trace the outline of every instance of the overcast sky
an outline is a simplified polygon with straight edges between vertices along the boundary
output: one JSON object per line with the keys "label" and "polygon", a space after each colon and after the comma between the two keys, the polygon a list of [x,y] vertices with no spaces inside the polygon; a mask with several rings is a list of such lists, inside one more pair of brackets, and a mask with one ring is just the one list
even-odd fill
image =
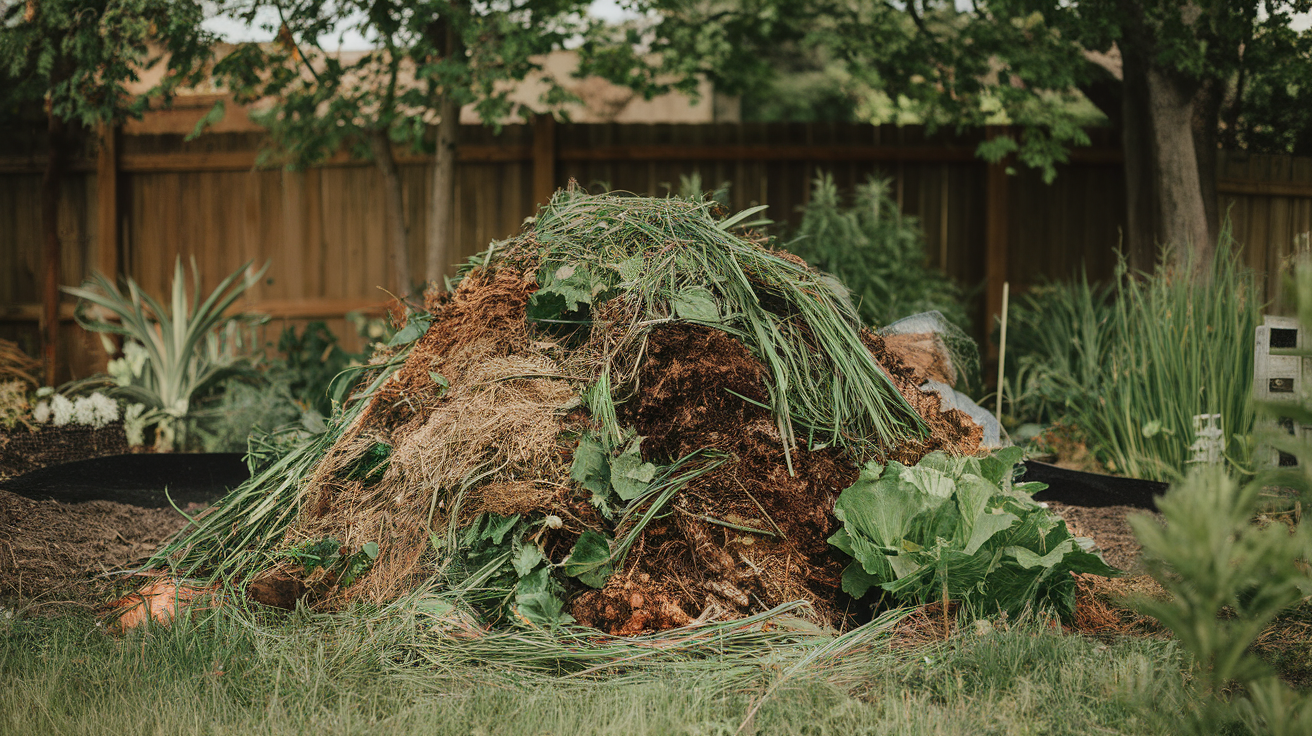
{"label": "overcast sky", "polygon": [[[253,27],[227,18],[210,18],[203,24],[206,28],[220,35],[224,40],[232,42],[247,41],[272,41],[273,34],[265,31],[258,26],[276,23],[276,14],[271,12]],[[590,15],[612,22],[619,22],[636,16],[626,12],[618,5],[617,0],[593,0],[589,9]],[[321,38],[321,43],[326,50],[363,50],[372,47],[368,40],[356,33],[349,32],[339,40],[337,36]]]}

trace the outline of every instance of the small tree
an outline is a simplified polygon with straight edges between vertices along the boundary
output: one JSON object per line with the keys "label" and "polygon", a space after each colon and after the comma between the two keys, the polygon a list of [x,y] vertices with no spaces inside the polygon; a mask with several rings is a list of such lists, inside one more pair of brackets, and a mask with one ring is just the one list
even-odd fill
{"label": "small tree", "polygon": [[[60,245],[58,233],[58,204],[64,159],[81,131],[139,116],[153,103],[166,103],[177,85],[194,82],[210,47],[210,37],[199,27],[203,16],[200,0],[0,0],[0,123],[24,122],[38,115],[46,119],[48,155],[41,196],[44,274],[43,351],[46,384],[54,384],[57,353]],[[143,94],[128,93],[127,84],[138,81],[140,72],[161,64],[166,66],[162,80]]]}
{"label": "small tree", "polygon": [[[403,294],[412,290],[401,182],[392,151],[392,143],[434,153],[434,170],[427,208],[426,279],[440,281],[454,248],[455,150],[461,106],[472,103],[484,122],[495,125],[516,112],[508,99],[512,84],[541,70],[532,57],[556,49],[584,29],[585,0],[518,0],[493,4],[443,0],[245,0],[227,5],[225,13],[251,25],[268,16],[263,28],[278,38],[271,44],[241,43],[215,65],[215,75],[241,102],[272,101],[272,106],[254,117],[269,128],[271,145],[262,160],[296,166],[313,165],[345,147],[361,158],[373,159],[384,182],[395,287]],[[358,55],[327,53],[319,39],[349,33],[368,39],[374,47]],[[542,103],[551,106],[570,97],[551,79]],[[430,125],[438,126],[435,147],[424,139]]]}

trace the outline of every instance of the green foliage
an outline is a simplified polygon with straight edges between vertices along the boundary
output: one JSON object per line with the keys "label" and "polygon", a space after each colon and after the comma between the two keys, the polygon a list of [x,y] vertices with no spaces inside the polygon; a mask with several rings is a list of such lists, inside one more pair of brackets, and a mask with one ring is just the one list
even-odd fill
{"label": "green foliage", "polygon": [[[379,132],[391,141],[418,150],[433,147],[424,137],[429,125],[435,123],[445,97],[458,107],[471,103],[483,121],[494,126],[521,112],[508,98],[514,82],[540,76],[546,87],[540,102],[549,108],[571,98],[556,80],[542,75],[538,58],[586,30],[582,18],[588,4],[579,0],[525,0],[508,5],[452,3],[441,0],[364,0],[292,2],[285,0],[257,0],[228,4],[226,15],[239,22],[256,26],[279,39],[277,43],[239,43],[214,66],[214,75],[242,101],[272,99],[276,103],[257,117],[269,130],[271,147],[261,155],[261,163],[313,164],[347,146],[363,158],[374,158],[371,137]],[[372,41],[368,52],[347,56],[330,55],[321,48],[321,38],[355,33]],[[447,29],[451,30],[457,47],[447,48]]]}
{"label": "green foliage", "polygon": [[384,364],[349,369],[347,379],[353,380],[363,373],[368,378],[350,398],[338,404],[324,431],[315,433],[285,432],[269,435],[260,432],[252,436],[247,461],[252,470],[252,477],[213,505],[205,515],[194,519],[176,536],[154,553],[147,563],[147,567],[169,569],[182,576],[205,575],[209,580],[234,582],[244,580],[264,567],[270,554],[274,554],[285,533],[298,514],[301,485],[321,458],[368,405],[365,399],[393,374],[409,354],[409,346],[402,348]]}
{"label": "green foliage", "polygon": [[28,734],[208,733],[218,736],[259,733],[345,733],[374,736],[403,733],[461,736],[481,732],[514,736],[621,733],[634,736],[734,733],[765,687],[779,681],[781,670],[795,672],[760,708],[745,733],[767,736],[894,733],[906,736],[973,736],[986,733],[1074,735],[1094,732],[1130,736],[1171,736],[1195,699],[1183,680],[1178,646],[1156,638],[1126,637],[1104,642],[1035,625],[1011,626],[980,637],[967,628],[949,640],[911,649],[888,645],[891,617],[796,667],[833,637],[789,628],[787,615],[774,614],[769,628],[757,617],[645,637],[622,638],[564,631],[477,631],[475,637],[460,636],[458,609],[428,595],[383,608],[359,606],[334,614],[304,611],[277,616],[235,605],[193,610],[168,627],[153,627],[125,638],[105,636],[91,615],[0,615],[0,720],[10,732]]}
{"label": "green foliage", "polygon": [[890,180],[874,178],[858,187],[852,208],[843,208],[832,175],[826,172],[814,180],[810,202],[805,206],[799,227],[785,247],[806,260],[809,264],[838,278],[852,295],[863,323],[881,326],[918,312],[938,310],[953,324],[968,333],[971,329],[961,290],[940,271],[927,267],[923,235],[915,218],[902,216],[889,194]]}
{"label": "green foliage", "polygon": [[300,565],[307,576],[317,569],[322,569],[329,572],[334,583],[343,588],[349,587],[358,577],[368,571],[379,554],[379,545],[374,542],[366,542],[360,550],[352,554],[343,554],[343,546],[338,540],[331,538],[308,540],[280,554]]}
{"label": "green foliage", "polygon": [[632,324],[612,327],[625,338],[601,368],[600,381],[585,396],[612,444],[622,434],[610,416],[612,397],[631,388],[632,375],[616,380],[626,368],[616,363],[617,356],[635,355],[650,325],[677,319],[714,327],[738,337],[767,367],[771,405],[786,449],[802,434],[812,445],[851,444],[864,453],[879,443],[892,443],[921,433],[924,425],[860,341],[858,317],[825,278],[731,232],[763,208],[755,208],[719,221],[712,215],[713,202],[588,195],[573,189],[559,192],[537,218],[533,233],[541,248],[537,255],[539,288],[529,303],[530,319],[546,323],[589,324],[603,302]]}
{"label": "green foliage", "polygon": [[1088,400],[1091,389],[1101,384],[1109,352],[1113,349],[1114,310],[1111,287],[1090,283],[1086,275],[1068,282],[1051,282],[1034,287],[1014,298],[1009,308],[1009,324],[1003,409],[1017,421],[1049,423],[1064,418],[1072,406]]}
{"label": "green foliage", "polygon": [[554,627],[574,622],[563,606],[564,588],[552,574],[552,566],[537,542],[530,537],[533,525],[519,515],[504,517],[493,514],[483,514],[461,533],[459,566],[464,569],[464,577],[450,576],[455,589],[466,603],[475,604],[493,619],[503,618],[533,627]]}
{"label": "green foliage", "polygon": [[1253,365],[1253,335],[1262,311],[1255,274],[1243,264],[1226,228],[1211,263],[1205,264],[1196,280],[1188,275],[1194,264],[1191,253],[1185,267],[1176,268],[1168,251],[1152,273],[1130,273],[1122,263],[1114,290],[1107,295],[1084,278],[1070,286],[1052,286],[1022,300],[1009,328],[1009,371],[1011,410],[1023,422],[1059,418],[1079,429],[1096,455],[1115,473],[1151,480],[1180,477],[1193,457],[1194,415],[1222,414],[1225,462],[1240,472],[1250,472],[1254,411],[1250,403]]}
{"label": "green foliage", "polygon": [[[203,5],[199,0],[42,0],[0,3],[0,124],[44,105],[58,119],[88,127],[141,116],[148,106],[168,100],[177,87],[195,82],[209,54],[213,37],[202,27]],[[160,79],[142,94],[129,93],[127,87],[144,75],[158,71]]]}
{"label": "green foliage", "polygon": [[[95,274],[79,288],[62,287],[64,291],[80,299],[74,316],[85,330],[125,336],[124,357],[109,366],[123,395],[148,407],[142,421],[157,424],[157,445],[166,450],[183,443],[184,422],[180,421],[188,415],[194,395],[222,375],[248,366],[239,326],[252,318],[224,316],[228,309],[244,291],[259,281],[268,266],[255,271],[249,263],[226,277],[202,303],[199,290],[200,278],[193,261],[193,278],[197,291],[189,301],[181,258],[176,260],[171,297],[168,307],[140,289],[131,277],[125,277],[126,293],[102,274]],[[112,322],[93,314],[91,307],[97,307],[118,319]]]}
{"label": "green foliage", "polygon": [[1226,701],[1209,701],[1188,722],[1198,734],[1217,733],[1224,724],[1241,722],[1257,734],[1305,734],[1312,730],[1312,701],[1288,688],[1250,649],[1256,639],[1278,614],[1312,593],[1307,561],[1312,554],[1312,537],[1303,523],[1290,527],[1276,520],[1262,525],[1253,521],[1261,500],[1261,486],[1257,483],[1238,484],[1218,468],[1193,473],[1156,502],[1165,522],[1164,526],[1145,516],[1131,517],[1130,523],[1144,551],[1144,564],[1156,580],[1172,595],[1167,600],[1143,599],[1135,607],[1164,624],[1194,657],[1202,686],[1218,693],[1237,680],[1248,694]]}
{"label": "green foliage", "polygon": [[1073,537],[1063,521],[1030,499],[1029,494],[1047,487],[1040,484],[1012,485],[1012,474],[1022,452],[1015,447],[981,459],[930,453],[915,466],[867,464],[856,482],[840,494],[834,512],[844,527],[828,541],[853,559],[843,573],[843,590],[858,599],[876,585],[904,604],[921,604],[938,600],[958,600],[976,614],[1008,613],[1014,616],[1030,606],[1052,607],[1066,620],[1075,615],[1074,584],[1070,572],[1117,575],[1093,550],[1091,540]]}

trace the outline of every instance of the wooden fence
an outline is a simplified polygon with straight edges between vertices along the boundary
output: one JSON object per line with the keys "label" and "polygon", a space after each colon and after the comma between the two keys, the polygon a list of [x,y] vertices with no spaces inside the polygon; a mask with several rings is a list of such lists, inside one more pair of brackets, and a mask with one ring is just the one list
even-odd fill
{"label": "wooden fence", "polygon": [[[973,155],[980,140],[999,131],[929,135],[921,128],[838,124],[573,125],[541,120],[531,125],[508,126],[496,137],[486,128],[467,126],[459,150],[455,262],[520,229],[523,221],[553,189],[573,179],[585,186],[661,195],[696,171],[708,188],[728,181],[734,209],[765,203],[781,230],[795,224],[817,172],[830,171],[844,192],[873,175],[889,177],[901,211],[921,219],[930,260],[977,295],[977,322],[982,326],[998,303],[1004,280],[1019,289],[1041,277],[1064,277],[1084,266],[1095,279],[1111,275],[1125,217],[1120,153],[1111,137],[1098,135],[1092,148],[1076,150],[1050,186],[1029,169],[1008,175],[1004,164],[988,165]],[[275,316],[274,328],[289,321],[326,320],[350,346],[357,344],[342,315],[384,303],[388,278],[382,186],[372,165],[339,157],[307,171],[257,170],[258,134],[212,134],[187,143],[178,135],[115,135],[108,146],[88,148],[70,167],[60,207],[64,284],[78,284],[92,269],[129,275],[151,292],[166,293],[175,257],[196,258],[205,291],[247,261],[272,263],[264,282],[251,290],[242,305]],[[1312,159],[1230,153],[1223,154],[1218,190],[1251,265],[1274,273],[1300,235],[1312,228]],[[0,334],[36,351],[41,275],[39,197],[44,145],[36,133],[0,140]],[[422,274],[428,162],[401,153],[413,273]],[[104,366],[99,343],[68,323],[63,328],[64,377],[85,375]],[[72,303],[66,299],[60,314],[71,321]],[[1152,254],[1132,254],[1140,264]]]}

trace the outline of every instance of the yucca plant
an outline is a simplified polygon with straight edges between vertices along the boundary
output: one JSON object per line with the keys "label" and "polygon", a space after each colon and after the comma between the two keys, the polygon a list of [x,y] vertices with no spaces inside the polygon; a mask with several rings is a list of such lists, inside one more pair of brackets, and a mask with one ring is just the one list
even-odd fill
{"label": "yucca plant", "polygon": [[[202,303],[199,274],[193,259],[192,270],[195,292],[189,299],[182,260],[177,258],[168,307],[141,289],[131,277],[124,277],[125,291],[103,274],[95,273],[78,288],[64,287],[64,291],[79,298],[75,319],[85,330],[120,335],[126,338],[121,361],[110,366],[123,396],[146,407],[133,413],[133,418],[147,426],[157,423],[162,435],[156,439],[160,449],[169,449],[177,441],[194,395],[212,381],[239,365],[242,339],[238,326],[244,318],[224,315],[239,296],[260,280],[269,265],[254,271],[251,261],[225,278]],[[115,318],[116,322],[92,313],[91,306]]]}

